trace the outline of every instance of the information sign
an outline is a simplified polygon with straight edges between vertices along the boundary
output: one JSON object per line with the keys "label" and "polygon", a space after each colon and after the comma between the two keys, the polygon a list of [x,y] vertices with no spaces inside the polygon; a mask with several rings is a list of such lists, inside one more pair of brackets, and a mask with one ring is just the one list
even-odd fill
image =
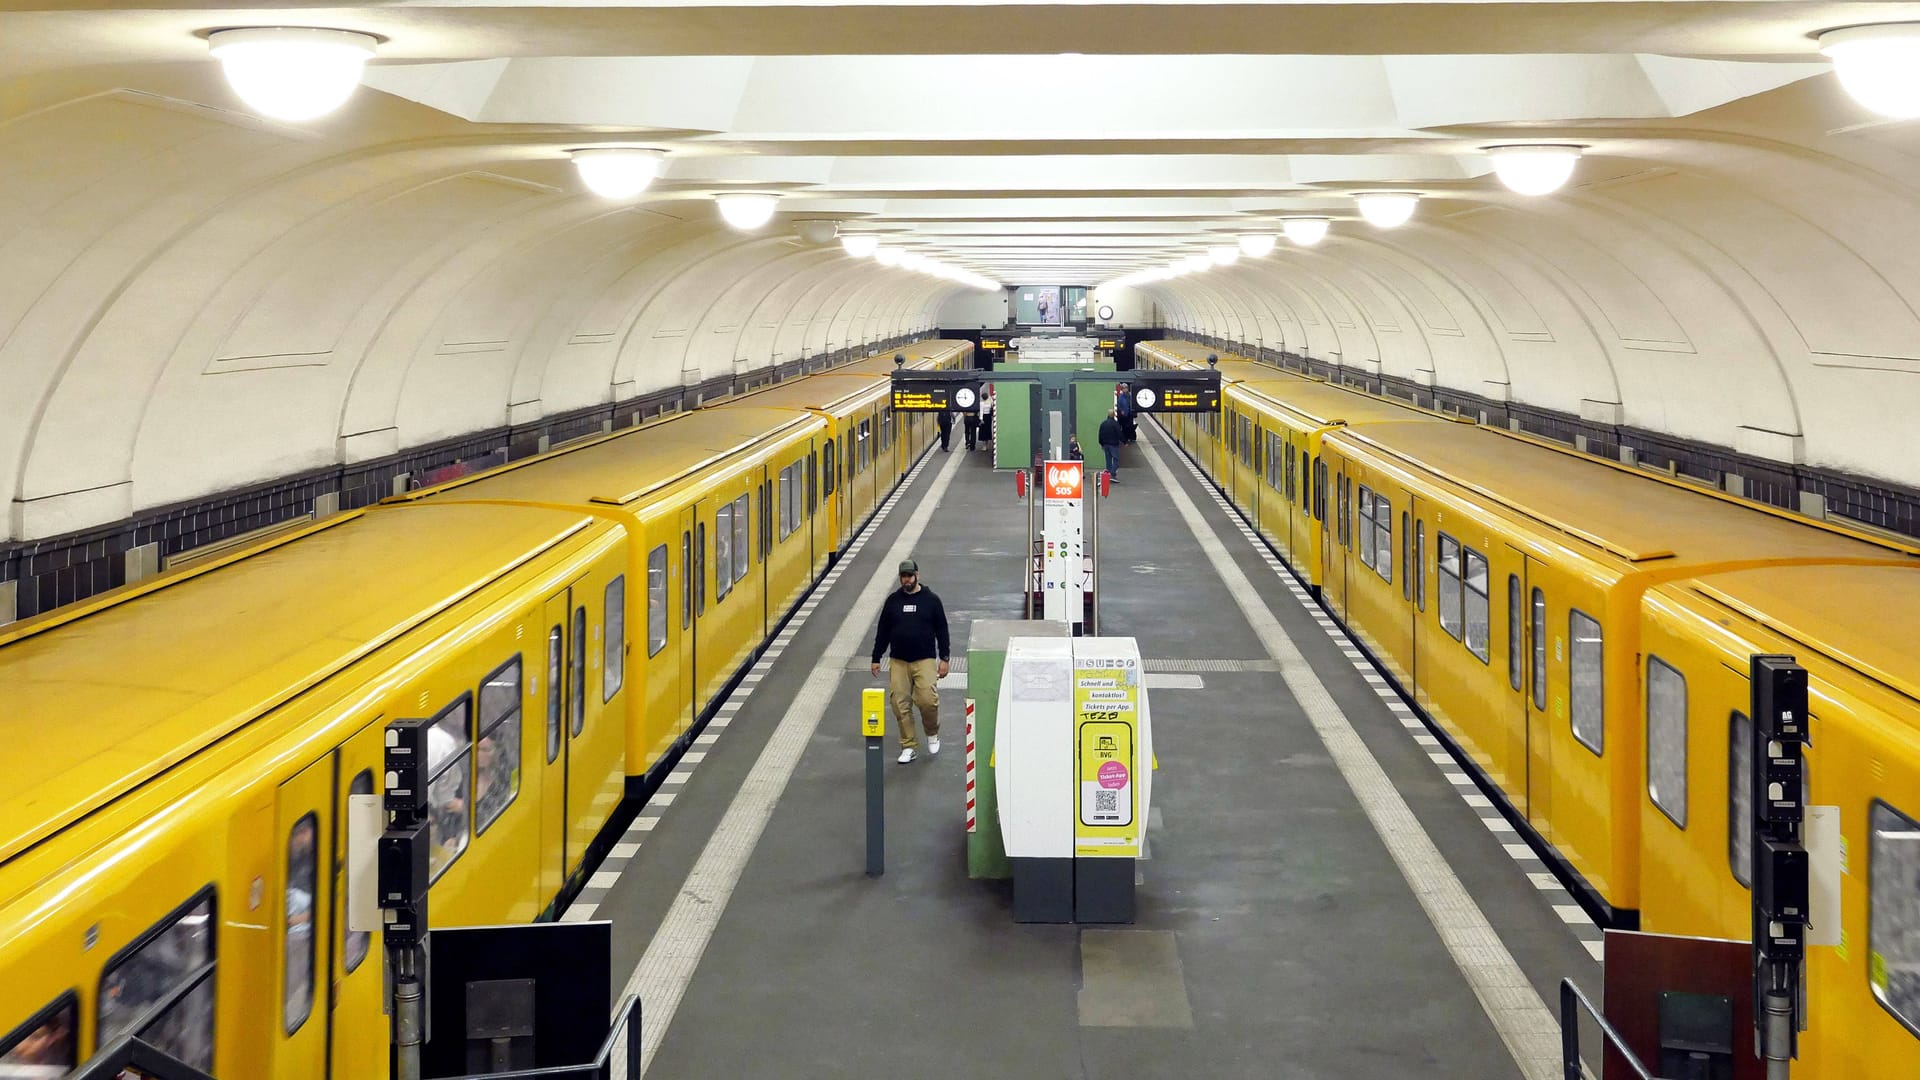
{"label": "information sign", "polygon": [[1151,385],[1142,385],[1133,391],[1134,403],[1139,412],[1200,412],[1219,411],[1221,404],[1221,396],[1218,386],[1199,381],[1179,382],[1160,380]]}
{"label": "information sign", "polygon": [[1140,670],[1135,657],[1076,657],[1074,681],[1077,798],[1075,828],[1075,854],[1077,858],[1138,857],[1140,849],[1137,725],[1139,720]]}
{"label": "information sign", "polygon": [[898,412],[919,412],[972,411],[979,406],[979,388],[973,383],[933,382],[916,381],[904,385],[897,379],[892,392],[892,408]]}

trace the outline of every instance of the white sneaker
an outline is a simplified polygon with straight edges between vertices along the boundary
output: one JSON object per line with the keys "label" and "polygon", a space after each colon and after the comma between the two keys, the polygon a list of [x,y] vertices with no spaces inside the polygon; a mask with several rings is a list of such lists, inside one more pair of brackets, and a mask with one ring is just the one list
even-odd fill
{"label": "white sneaker", "polygon": [[911,748],[907,748],[902,750],[897,760],[897,764],[908,764],[915,760],[915,751]]}
{"label": "white sneaker", "polygon": [[929,736],[927,744],[927,748],[929,755],[937,755],[940,751],[940,739],[936,736]]}

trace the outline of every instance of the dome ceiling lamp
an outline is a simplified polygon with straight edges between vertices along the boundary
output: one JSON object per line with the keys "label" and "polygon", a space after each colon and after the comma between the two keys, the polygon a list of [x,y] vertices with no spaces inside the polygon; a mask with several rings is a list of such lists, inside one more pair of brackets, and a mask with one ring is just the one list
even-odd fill
{"label": "dome ceiling lamp", "polygon": [[1294,216],[1283,218],[1282,227],[1285,236],[1291,243],[1305,247],[1313,246],[1321,242],[1327,234],[1330,226],[1330,219],[1318,216]]}
{"label": "dome ceiling lamp", "polygon": [[778,196],[763,193],[729,192],[714,195],[714,200],[723,219],[734,229],[742,231],[754,231],[767,224],[774,215]]}
{"label": "dome ceiling lamp", "polygon": [[1569,144],[1525,144],[1492,146],[1483,148],[1492,161],[1496,174],[1506,187],[1518,194],[1533,196],[1550,194],[1564,185],[1571,176],[1584,148]]}
{"label": "dome ceiling lamp", "polygon": [[570,152],[573,163],[584,185],[597,196],[612,200],[627,200],[635,197],[648,188],[661,171],[666,155],[663,150],[626,147],[576,149]]}
{"label": "dome ceiling lamp", "polygon": [[1237,240],[1239,250],[1248,258],[1261,258],[1271,253],[1277,245],[1277,235],[1268,232],[1242,233]]}
{"label": "dome ceiling lamp", "polygon": [[295,122],[317,119],[340,108],[359,85],[366,61],[373,56],[379,39],[373,35],[333,29],[290,27],[254,27],[219,30],[208,35],[209,51],[218,60],[232,89],[249,107],[267,118]]}
{"label": "dome ceiling lamp", "polygon": [[1418,194],[1409,192],[1367,192],[1354,195],[1356,204],[1363,218],[1376,228],[1385,229],[1396,228],[1411,219],[1419,199]]}
{"label": "dome ceiling lamp", "polygon": [[1820,52],[1834,62],[1839,81],[1856,102],[1874,112],[1894,119],[1920,118],[1920,23],[1893,23],[1831,29],[1817,34]]}

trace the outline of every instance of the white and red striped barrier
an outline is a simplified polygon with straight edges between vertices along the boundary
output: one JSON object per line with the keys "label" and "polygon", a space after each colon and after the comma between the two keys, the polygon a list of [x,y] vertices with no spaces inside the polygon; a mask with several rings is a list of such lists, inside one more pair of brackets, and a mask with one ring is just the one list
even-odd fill
{"label": "white and red striped barrier", "polygon": [[975,750],[975,700],[968,697],[965,701],[965,799],[966,830],[969,834],[976,832]]}

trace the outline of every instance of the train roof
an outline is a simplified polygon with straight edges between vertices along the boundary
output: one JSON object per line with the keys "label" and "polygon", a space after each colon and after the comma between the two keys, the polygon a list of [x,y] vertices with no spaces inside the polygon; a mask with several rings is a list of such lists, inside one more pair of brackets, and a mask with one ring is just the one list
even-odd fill
{"label": "train roof", "polygon": [[443,496],[460,500],[499,500],[586,505],[625,506],[669,486],[790,427],[821,422],[791,408],[733,407],[704,409],[585,441],[524,462],[398,497],[392,502],[429,500]]}
{"label": "train roof", "polygon": [[1698,592],[1910,698],[1920,700],[1920,620],[1912,615],[1920,606],[1920,562],[1913,567],[1875,566],[1784,566],[1708,576],[1691,583]]}
{"label": "train roof", "polygon": [[1630,562],[1644,564],[1670,559],[1689,564],[1752,559],[1894,559],[1913,554],[1912,549],[1854,534],[1587,455],[1472,423],[1384,425],[1340,431],[1329,438],[1362,442],[1452,484],[1469,489],[1486,502],[1602,548]]}
{"label": "train roof", "polygon": [[944,360],[954,353],[971,347],[971,342],[965,339],[935,339],[922,340],[824,371],[820,374],[888,375],[895,366],[892,359],[895,354],[902,354],[908,359],[908,366],[921,367]]}
{"label": "train roof", "polygon": [[[1458,419],[1418,407],[1412,403],[1361,393],[1268,364],[1223,354],[1218,365],[1223,385],[1295,415],[1309,426],[1322,427],[1338,423],[1357,424],[1412,421],[1462,422]],[[1182,342],[1142,342],[1194,368],[1205,371],[1208,350]]]}
{"label": "train roof", "polygon": [[0,866],[98,808],[146,783],[487,585],[503,572],[561,543],[592,520],[580,514],[545,510],[504,513],[488,507],[449,506],[426,513],[371,511],[207,570],[170,575],[138,586],[138,602],[109,602],[69,617],[27,627],[0,649],[0,777]]}

